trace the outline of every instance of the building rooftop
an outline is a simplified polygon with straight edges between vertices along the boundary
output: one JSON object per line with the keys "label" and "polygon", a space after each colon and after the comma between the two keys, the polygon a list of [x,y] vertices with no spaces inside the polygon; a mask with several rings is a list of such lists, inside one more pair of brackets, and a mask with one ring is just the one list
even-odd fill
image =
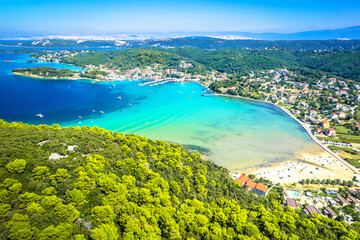
{"label": "building rooftop", "polygon": [[294,198],[288,198],[283,201],[283,205],[292,207],[293,208],[298,208],[300,205],[299,201],[298,203]]}
{"label": "building rooftop", "polygon": [[309,215],[314,213],[318,213],[321,214],[321,213],[315,206],[311,205],[309,206],[305,206],[304,212]]}
{"label": "building rooftop", "polygon": [[333,209],[329,207],[326,207],[324,208],[324,212],[326,215],[330,215],[332,217],[337,217],[337,215]]}
{"label": "building rooftop", "polygon": [[242,175],[238,178],[234,181],[236,181],[239,182],[242,187],[246,182],[252,182],[252,179],[248,177],[244,174]]}

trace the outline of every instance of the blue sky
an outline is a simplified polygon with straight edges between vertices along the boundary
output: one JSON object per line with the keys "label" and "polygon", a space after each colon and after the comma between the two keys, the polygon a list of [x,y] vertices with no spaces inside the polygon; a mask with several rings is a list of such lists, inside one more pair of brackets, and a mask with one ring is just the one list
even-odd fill
{"label": "blue sky", "polygon": [[360,0],[239,0],[235,1],[225,0],[192,1],[184,0],[123,1],[91,0],[0,0],[0,35],[53,34],[100,34],[130,32],[136,33],[151,32],[169,32],[180,31],[191,32],[214,31],[282,32],[293,32],[320,29],[329,29],[360,25]]}

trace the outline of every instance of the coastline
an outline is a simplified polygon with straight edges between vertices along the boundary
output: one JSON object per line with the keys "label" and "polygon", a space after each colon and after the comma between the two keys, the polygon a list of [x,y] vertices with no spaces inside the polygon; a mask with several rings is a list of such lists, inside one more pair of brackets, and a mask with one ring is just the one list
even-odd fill
{"label": "coastline", "polygon": [[[290,112],[288,110],[273,103],[261,100],[248,98],[246,97],[215,93],[215,92],[211,90],[204,84],[199,81],[196,81],[201,85],[207,88],[211,93],[210,95],[216,96],[236,98],[245,99],[245,100],[261,102],[270,104],[279,108],[293,119],[299,123],[311,138],[317,144],[328,153],[341,162],[350,168],[354,173],[358,173],[357,169],[352,166],[347,162],[329,149],[325,146],[313,135],[308,127],[298,119]],[[94,79],[74,78],[47,78],[42,76],[22,74],[14,72],[13,74],[27,77],[47,79],[56,80],[60,79],[69,80],[81,80],[97,82],[102,82],[121,81],[121,79],[105,80],[103,81]],[[288,165],[289,161],[283,163],[275,164],[269,167],[261,167],[256,169],[252,169],[252,173],[260,170],[271,169],[277,167],[280,165]],[[140,79],[126,79],[130,81],[135,80],[142,80]],[[185,80],[184,82],[194,82],[194,80],[188,80],[190,81]],[[246,169],[245,172],[249,172]],[[324,175],[326,174],[321,174]],[[295,179],[290,179],[293,180]]]}
{"label": "coastline", "polygon": [[280,109],[287,114],[299,124],[300,124],[307,133],[315,143],[316,143],[327,152],[347,166],[355,173],[358,173],[358,170],[353,166],[345,160],[342,157],[335,153],[333,151],[323,144],[314,136],[309,128],[289,111],[285,108],[277,105],[271,102],[268,102],[260,100],[248,98],[240,96],[237,96],[222,94],[215,93],[209,89],[212,93],[212,95],[217,96],[228,97],[232,97],[244,99],[252,101],[255,101],[270,104]]}
{"label": "coastline", "polygon": [[[211,93],[211,95],[216,96],[224,97],[237,98],[269,104],[276,107],[280,109],[284,112],[299,124],[303,128],[313,141],[323,149],[328,154],[337,160],[342,164],[343,164],[349,169],[350,169],[353,174],[358,174],[359,170],[357,169],[349,163],[336,153],[323,144],[314,136],[309,128],[289,111],[285,108],[277,105],[271,102],[255,99],[239,96],[223,94],[216,93],[207,86],[199,82],[203,86],[207,88]],[[255,173],[262,170],[269,170],[273,171],[273,170],[286,167],[292,161],[287,161],[287,162],[276,164],[270,167],[264,167],[249,169],[243,172],[250,173]],[[301,154],[305,159],[312,157],[315,161],[316,155],[315,157],[311,155],[307,154]],[[272,176],[271,180],[275,182],[279,182],[277,177]],[[343,178],[349,177],[346,175],[341,177]],[[337,172],[341,175],[341,171]],[[322,169],[322,166],[317,167]],[[326,175],[322,173],[321,175]],[[297,179],[298,181],[302,179]],[[269,175],[270,171],[268,171]],[[327,175],[329,177],[331,175]],[[317,177],[320,175],[315,176]]]}
{"label": "coastline", "polygon": [[101,82],[101,81],[97,79],[83,78],[74,78],[70,77],[66,78],[62,78],[52,77],[54,78],[49,77],[45,77],[37,75],[31,74],[23,74],[16,72],[12,72],[13,75],[21,76],[25,77],[34,78],[46,79],[51,80],[84,80],[97,82]]}

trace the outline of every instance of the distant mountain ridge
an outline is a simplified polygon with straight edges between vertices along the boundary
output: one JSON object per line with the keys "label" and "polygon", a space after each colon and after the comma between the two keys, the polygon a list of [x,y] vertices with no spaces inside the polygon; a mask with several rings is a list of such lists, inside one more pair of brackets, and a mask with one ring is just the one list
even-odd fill
{"label": "distant mountain ridge", "polygon": [[262,40],[229,40],[209,38],[167,38],[167,39],[136,41],[116,41],[110,40],[106,41],[86,40],[80,40],[76,41],[72,40],[51,40],[29,41],[0,41],[0,46],[4,47],[30,48],[43,49],[57,49],[61,48],[68,49],[90,48],[103,49],[116,49],[133,48],[154,47],[163,48],[188,47],[211,50],[216,49],[243,48],[261,49],[274,47],[281,47],[300,51],[305,50],[320,50],[324,51],[331,50],[351,50],[360,49],[360,40],[293,40],[289,41],[285,40],[278,41]]}
{"label": "distant mountain ridge", "polygon": [[50,40],[54,39],[71,40],[88,40],[86,41],[95,40],[133,40],[137,41],[144,40],[157,40],[167,38],[190,39],[209,39],[213,38],[233,40],[238,39],[274,40],[325,40],[348,39],[357,40],[355,39],[360,39],[360,26],[349,27],[336,29],[315,30],[290,33],[282,33],[270,32],[258,33],[234,31],[195,32],[185,32],[145,33],[116,33],[96,35],[97,34],[89,35],[65,35],[53,34],[49,35],[43,34],[42,35],[34,34],[31,36],[12,36],[6,35],[7,33],[0,34],[0,40]]}

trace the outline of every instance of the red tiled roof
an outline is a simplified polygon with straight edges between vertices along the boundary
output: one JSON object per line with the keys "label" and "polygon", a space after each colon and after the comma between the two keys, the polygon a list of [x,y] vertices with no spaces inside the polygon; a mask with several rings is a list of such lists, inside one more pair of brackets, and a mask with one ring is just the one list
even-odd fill
{"label": "red tiled roof", "polygon": [[252,182],[246,182],[246,189],[253,188],[253,189],[256,188],[257,183],[256,185],[256,183],[251,181]]}
{"label": "red tiled roof", "polygon": [[262,191],[266,193],[268,190],[267,186],[263,184],[259,183],[258,183],[255,188]]}
{"label": "red tiled roof", "polygon": [[239,178],[238,177],[235,181],[239,182],[241,186],[245,185],[243,184],[247,182],[252,182],[252,179],[243,174],[243,176],[242,174]]}

